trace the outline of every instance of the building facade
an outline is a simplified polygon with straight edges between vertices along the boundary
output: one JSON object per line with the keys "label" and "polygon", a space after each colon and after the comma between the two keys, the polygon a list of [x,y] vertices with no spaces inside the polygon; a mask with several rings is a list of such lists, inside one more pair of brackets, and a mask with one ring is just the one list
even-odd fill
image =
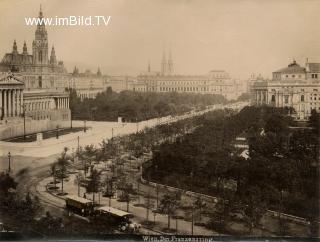
{"label": "building facade", "polygon": [[251,97],[251,101],[252,105],[258,105],[256,106],[267,105],[277,107],[289,107],[294,109],[292,116],[298,120],[306,120],[310,117],[312,109],[320,113],[320,63],[309,63],[307,60],[305,67],[301,67],[295,60],[286,67],[276,71],[273,74],[272,80],[258,80],[253,83],[251,89],[252,90]]}
{"label": "building facade", "polygon": [[133,91],[152,92],[168,92],[189,93],[212,94],[216,94],[224,96],[227,100],[237,99],[240,95],[246,91],[246,84],[242,84],[242,82],[232,79],[226,71],[222,70],[213,70],[204,75],[180,75],[174,74],[174,68],[172,58],[170,52],[168,61],[166,60],[166,56],[164,52],[161,63],[161,72],[151,71],[150,63],[146,72],[142,72],[137,78],[137,82],[133,86]]}
{"label": "building facade", "polygon": [[105,76],[103,76],[99,67],[97,73],[93,73],[89,70],[87,70],[83,73],[80,73],[78,68],[76,67],[75,66],[73,73],[72,73],[68,82],[68,88],[72,88],[72,89],[76,90],[77,95],[81,100],[88,99],[92,99],[96,97],[98,93],[100,93],[106,90],[105,85]]}
{"label": "building facade", "polygon": [[[49,46],[47,30],[44,23],[36,25],[35,36],[32,46],[32,54],[29,54],[26,43],[23,44],[22,52],[18,52],[18,46],[16,40],[14,40],[12,51],[5,54],[0,63],[0,87],[1,95],[0,99],[1,105],[1,123],[7,126],[0,129],[8,129],[10,124],[14,124],[21,122],[23,115],[28,120],[45,120],[46,125],[40,130],[44,131],[46,126],[51,128],[50,121],[55,121],[55,125],[63,127],[69,122],[71,116],[69,106],[69,93],[65,90],[68,83],[69,76],[62,62],[57,60],[54,47],[52,45],[50,56],[49,55]],[[40,7],[39,19],[43,19],[43,13]],[[10,136],[10,132],[14,135],[19,133],[8,131],[5,136]]]}
{"label": "building facade", "polygon": [[12,75],[6,74],[1,74],[0,77],[0,120],[15,119],[16,117],[20,117],[23,113],[24,96],[23,93],[24,87],[24,83],[20,80]]}

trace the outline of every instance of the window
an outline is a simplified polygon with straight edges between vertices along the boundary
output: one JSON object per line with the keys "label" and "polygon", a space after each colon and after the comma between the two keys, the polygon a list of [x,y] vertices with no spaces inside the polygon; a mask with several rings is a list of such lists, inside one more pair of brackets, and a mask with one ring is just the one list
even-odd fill
{"label": "window", "polygon": [[275,102],[275,95],[272,95],[271,100],[271,102]]}
{"label": "window", "polygon": [[292,75],[292,78],[295,78],[295,75]]}
{"label": "window", "polygon": [[304,102],[304,95],[301,95],[301,102]]}

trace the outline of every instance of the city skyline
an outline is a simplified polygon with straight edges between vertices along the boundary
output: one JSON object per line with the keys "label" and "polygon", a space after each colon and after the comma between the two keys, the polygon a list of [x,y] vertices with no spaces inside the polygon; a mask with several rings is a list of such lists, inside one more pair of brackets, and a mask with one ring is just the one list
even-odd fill
{"label": "city skyline", "polygon": [[[205,74],[214,69],[223,69],[229,72],[234,78],[248,78],[252,73],[261,74],[266,77],[271,77],[271,72],[295,59],[299,64],[304,65],[307,57],[311,63],[319,61],[317,54],[320,50],[320,45],[317,41],[318,37],[314,23],[320,20],[317,11],[318,1],[270,1],[266,2],[246,1],[204,1],[200,4],[193,1],[155,1],[151,2],[141,1],[112,1],[106,2],[98,1],[79,1],[57,2],[30,0],[26,6],[26,1],[17,1],[13,4],[5,0],[0,3],[1,8],[0,12],[1,16],[0,30],[2,34],[0,38],[1,44],[0,53],[3,54],[11,51],[13,40],[16,39],[19,53],[22,51],[23,41],[27,42],[28,51],[31,52],[32,34],[36,27],[24,25],[24,17],[36,17],[41,3],[45,17],[63,17],[72,15],[79,16],[111,15],[110,25],[89,27],[81,26],[47,26],[49,38],[49,49],[54,44],[58,58],[64,61],[69,73],[76,64],[82,70],[91,69],[94,73],[99,65],[104,74],[118,75],[122,74],[135,75],[147,69],[149,59],[153,70],[160,70],[160,64],[163,50],[172,51],[176,74]],[[16,18],[9,18],[12,11],[16,14]]]}

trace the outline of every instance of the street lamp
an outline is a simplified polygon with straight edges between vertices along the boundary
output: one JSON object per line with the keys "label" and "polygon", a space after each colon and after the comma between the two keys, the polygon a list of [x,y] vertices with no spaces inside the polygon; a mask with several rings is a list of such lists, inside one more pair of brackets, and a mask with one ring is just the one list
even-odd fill
{"label": "street lamp", "polygon": [[8,152],[8,173],[12,172],[11,171],[11,154],[12,153]]}
{"label": "street lamp", "polygon": [[81,137],[77,136],[77,152],[79,157],[80,151],[80,143],[79,145],[80,141],[79,143],[80,139],[80,138]]}
{"label": "street lamp", "polygon": [[23,113],[22,112],[23,120],[23,139],[26,140],[26,115],[25,110],[26,112],[26,108],[25,104],[20,105],[22,104],[19,105],[22,107]]}
{"label": "street lamp", "polygon": [[56,128],[56,139],[59,139],[59,125],[57,125]]}

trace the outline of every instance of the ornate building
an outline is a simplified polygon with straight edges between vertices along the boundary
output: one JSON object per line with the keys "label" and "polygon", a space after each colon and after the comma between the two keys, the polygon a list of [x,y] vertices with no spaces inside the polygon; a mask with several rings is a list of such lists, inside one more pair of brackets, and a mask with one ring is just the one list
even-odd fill
{"label": "ornate building", "polygon": [[161,65],[161,72],[151,71],[150,62],[148,65],[148,70],[138,75],[137,80],[133,87],[133,91],[150,92],[186,92],[190,93],[213,94],[219,94],[230,100],[235,99],[246,91],[246,85],[232,79],[226,71],[220,70],[215,70],[211,71],[206,75],[180,75],[174,74],[174,68],[171,53],[170,51],[168,62],[166,59],[166,55],[164,51],[162,58]]}
{"label": "ornate building", "polygon": [[273,80],[265,80],[261,79],[254,82],[251,88],[251,103],[254,105],[268,105],[276,107],[290,107],[294,109],[292,116],[299,120],[305,120],[309,118],[312,110],[320,111],[320,63],[309,63],[308,59],[304,68],[294,61],[288,65],[289,66],[273,72]]}
{"label": "ornate building", "polygon": [[[66,127],[70,124],[69,93],[64,90],[68,84],[69,75],[63,65],[63,61],[57,61],[54,47],[52,47],[50,57],[48,55],[48,35],[44,24],[38,24],[35,33],[35,38],[32,44],[32,54],[28,54],[27,44],[24,43],[21,54],[19,53],[16,40],[14,40],[12,51],[11,53],[6,53],[0,63],[0,72],[2,72],[0,79],[0,88],[1,94],[0,98],[1,106],[0,137],[6,137],[16,135],[22,135],[18,132],[5,130],[10,128],[10,124],[15,124],[22,120],[23,112],[28,120],[44,120],[41,130],[49,129],[57,125],[60,127]],[[43,13],[40,7],[39,18],[43,19]],[[36,127],[28,131],[37,132]],[[1,124],[7,126],[1,128]],[[13,130],[20,130],[18,127]]]}
{"label": "ornate building", "polygon": [[23,95],[24,83],[20,80],[12,75],[2,74],[0,77],[0,120],[2,120],[11,118],[15,118],[21,116],[23,112]]}
{"label": "ornate building", "polygon": [[[11,53],[6,53],[3,58],[0,64],[0,72],[15,72],[20,73],[25,84],[25,90],[40,89],[65,89],[68,78],[68,74],[64,66],[62,61],[57,61],[54,47],[52,46],[50,57],[50,60],[48,56],[48,35],[44,24],[38,24],[35,33],[35,38],[32,44],[32,54],[28,53],[27,45],[25,41],[21,53],[18,52],[18,47],[15,39]],[[43,19],[43,13],[40,8],[39,19]]]}
{"label": "ornate building", "polygon": [[96,74],[91,72],[90,70],[86,70],[84,73],[80,73],[78,68],[76,67],[75,67],[70,79],[68,87],[73,89],[76,90],[77,95],[82,101],[86,98],[91,99],[96,97],[98,93],[100,93],[106,90],[105,85],[105,78],[102,74],[99,67]]}

